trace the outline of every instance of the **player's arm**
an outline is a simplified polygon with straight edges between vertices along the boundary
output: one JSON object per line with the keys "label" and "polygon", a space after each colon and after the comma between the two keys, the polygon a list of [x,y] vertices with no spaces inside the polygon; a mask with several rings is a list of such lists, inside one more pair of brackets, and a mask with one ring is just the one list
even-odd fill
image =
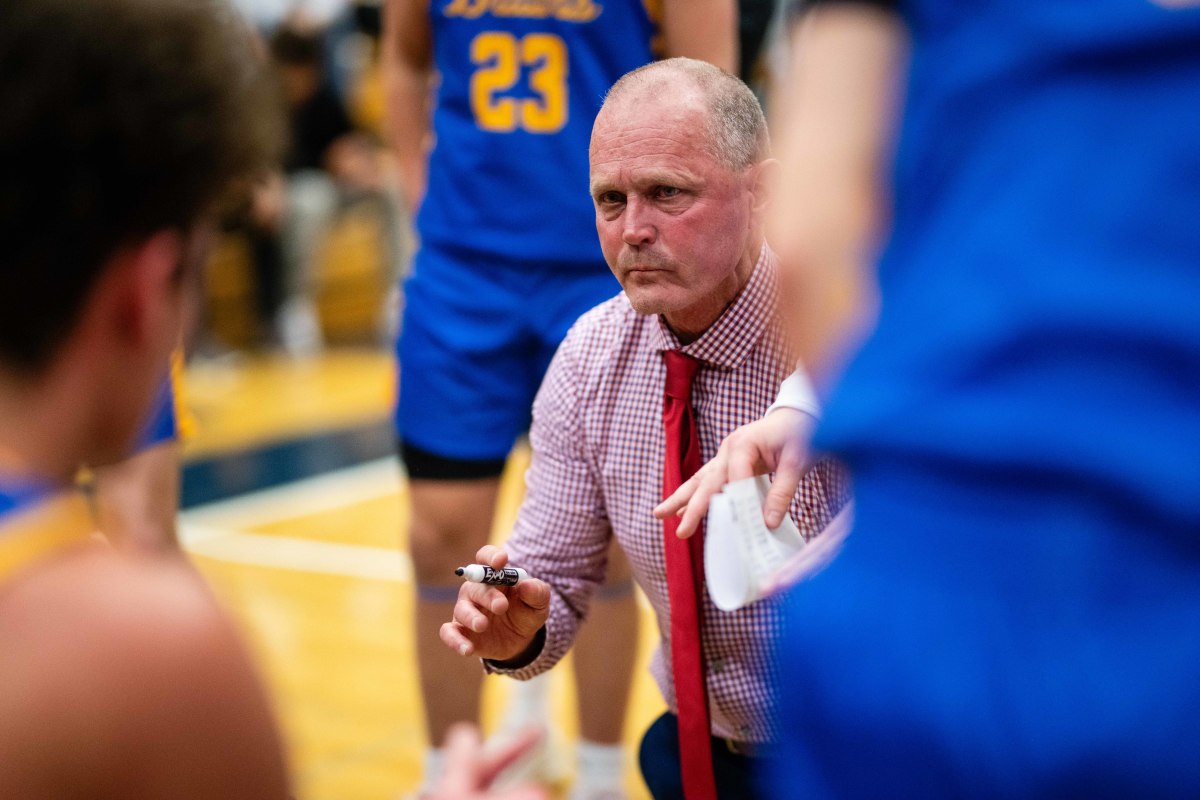
{"label": "player's arm", "polygon": [[800,359],[819,384],[828,384],[873,322],[875,299],[874,260],[886,227],[887,179],[906,52],[906,34],[901,20],[884,0],[852,2],[842,1],[812,4],[792,29],[792,62],[773,106],[776,111],[774,137],[782,166],[768,237],[779,254],[796,324]]}
{"label": "player's arm", "polygon": [[735,75],[738,69],[738,16],[736,0],[663,0],[662,15],[662,27],[667,57],[688,57],[707,61]]}
{"label": "player's arm", "polygon": [[387,95],[386,110],[387,136],[396,156],[402,188],[409,211],[415,213],[425,190],[427,150],[430,133],[430,102],[433,74],[432,33],[428,17],[429,0],[387,0],[384,12],[382,63]]}
{"label": "player's arm", "polygon": [[[820,384],[830,382],[872,321],[875,289],[873,258],[887,223],[882,212],[887,195],[886,178],[906,46],[903,27],[885,0],[815,3],[792,30],[792,64],[772,105],[776,112],[774,131],[781,168],[768,238],[780,256],[792,328],[797,334],[800,360]],[[681,515],[680,535],[691,535],[706,515],[710,498],[727,483],[753,474],[776,473],[763,515],[769,526],[780,523],[803,477],[815,417],[808,402],[782,402],[779,409],[735,432],[721,444],[717,456],[655,510],[656,516]]]}

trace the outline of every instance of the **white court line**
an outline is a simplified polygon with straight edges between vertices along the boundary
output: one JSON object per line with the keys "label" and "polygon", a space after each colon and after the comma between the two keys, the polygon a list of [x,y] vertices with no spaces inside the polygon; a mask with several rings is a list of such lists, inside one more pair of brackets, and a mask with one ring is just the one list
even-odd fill
{"label": "white court line", "polygon": [[338,509],[399,492],[402,478],[397,459],[389,457],[249,494],[196,507],[180,513],[179,536],[181,544],[188,552],[223,561],[258,566],[360,578],[409,582],[414,577],[410,556],[401,550],[250,533],[240,530]]}
{"label": "white court line", "polygon": [[253,527],[325,512],[398,493],[403,481],[398,459],[392,456],[326,473],[313,477],[188,509],[180,515],[181,521],[210,526],[230,528]]}
{"label": "white court line", "polygon": [[276,536],[244,533],[194,525],[184,522],[179,529],[181,543],[187,552],[221,561],[256,566],[366,579],[411,582],[413,575],[412,564],[408,554],[401,551],[375,547],[343,544]]}

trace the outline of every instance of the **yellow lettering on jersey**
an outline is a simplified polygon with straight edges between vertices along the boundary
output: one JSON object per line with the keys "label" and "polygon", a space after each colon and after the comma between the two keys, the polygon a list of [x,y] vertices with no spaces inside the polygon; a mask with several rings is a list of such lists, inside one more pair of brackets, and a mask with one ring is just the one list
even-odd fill
{"label": "yellow lettering on jersey", "polygon": [[453,0],[442,10],[445,17],[459,17],[467,19],[477,19],[486,14],[500,18],[555,19],[566,22],[587,23],[594,21],[603,13],[603,6],[593,0]]}
{"label": "yellow lettering on jersey", "polygon": [[471,60],[478,68],[472,76],[470,87],[471,106],[478,125],[482,129],[494,132],[510,132],[516,129],[516,101],[512,98],[495,97],[497,93],[511,89],[519,77],[515,39],[510,34],[502,32],[484,32],[475,37],[471,44]]}
{"label": "yellow lettering on jersey", "polygon": [[561,38],[548,34],[531,34],[522,39],[522,62],[527,66],[535,66],[530,75],[530,86],[540,96],[540,100],[526,99],[522,101],[522,126],[531,133],[555,133],[563,127],[567,118],[567,69],[568,61],[566,45]]}
{"label": "yellow lettering on jersey", "polygon": [[451,17],[461,17],[469,19],[475,19],[481,16],[488,10],[489,3],[488,0],[453,0],[443,11],[444,16]]}
{"label": "yellow lettering on jersey", "polygon": [[[471,79],[470,92],[472,110],[479,128],[490,132],[505,133],[514,131],[519,126],[529,133],[552,134],[564,128],[568,118],[568,75],[569,63],[567,47],[561,37],[546,33],[531,33],[520,39],[507,32],[490,31],[478,34],[471,42],[471,61],[477,68]],[[501,96],[518,82],[521,68],[529,69],[529,85],[537,97],[518,100],[514,98]]]}

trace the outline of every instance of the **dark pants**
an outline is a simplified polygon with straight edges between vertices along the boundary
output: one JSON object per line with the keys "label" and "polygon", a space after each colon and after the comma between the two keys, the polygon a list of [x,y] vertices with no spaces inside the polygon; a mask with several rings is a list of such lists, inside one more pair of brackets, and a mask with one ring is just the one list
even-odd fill
{"label": "dark pants", "polygon": [[[685,800],[682,782],[677,716],[668,712],[659,717],[649,728],[642,739],[639,755],[640,768],[645,782],[655,800]],[[765,800],[766,795],[758,790],[757,772],[762,759],[732,753],[724,740],[713,738],[711,742],[714,773],[719,797],[728,800]]]}

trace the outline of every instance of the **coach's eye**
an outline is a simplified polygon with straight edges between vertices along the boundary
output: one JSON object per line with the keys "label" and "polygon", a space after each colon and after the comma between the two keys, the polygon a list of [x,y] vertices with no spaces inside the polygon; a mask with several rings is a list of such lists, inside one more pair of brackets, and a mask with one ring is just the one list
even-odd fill
{"label": "coach's eye", "polygon": [[599,203],[603,205],[615,205],[624,203],[625,199],[624,195],[615,191],[608,191],[600,194],[598,198]]}
{"label": "coach's eye", "polygon": [[663,199],[671,199],[680,195],[681,191],[679,188],[671,186],[660,186],[657,190],[658,196]]}

